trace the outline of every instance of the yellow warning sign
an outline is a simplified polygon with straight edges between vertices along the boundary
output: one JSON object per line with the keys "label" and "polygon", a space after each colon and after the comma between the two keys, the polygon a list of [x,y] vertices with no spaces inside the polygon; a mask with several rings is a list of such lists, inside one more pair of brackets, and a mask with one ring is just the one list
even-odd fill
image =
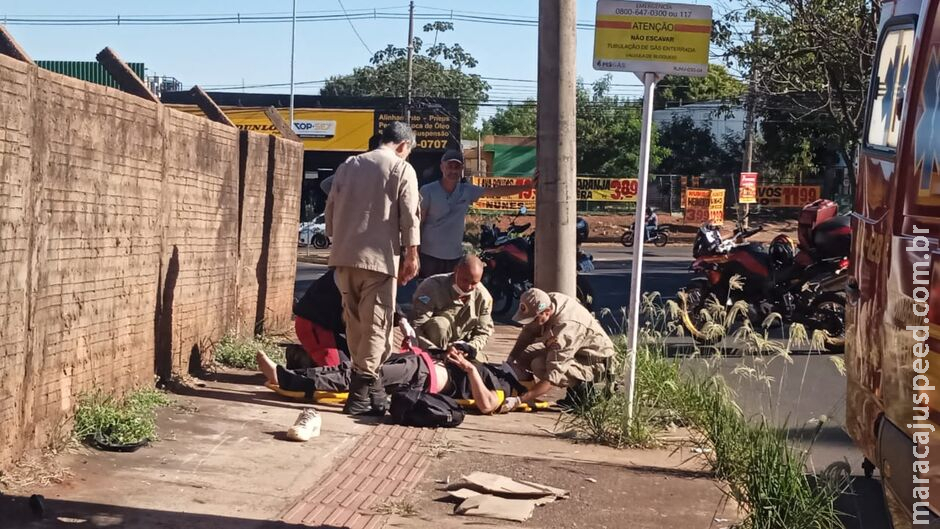
{"label": "yellow warning sign", "polygon": [[614,0],[598,0],[595,31],[594,67],[598,70],[625,71],[640,73],[651,73],[686,76],[706,76],[708,69],[709,47],[712,28],[712,7],[704,5],[696,5]]}

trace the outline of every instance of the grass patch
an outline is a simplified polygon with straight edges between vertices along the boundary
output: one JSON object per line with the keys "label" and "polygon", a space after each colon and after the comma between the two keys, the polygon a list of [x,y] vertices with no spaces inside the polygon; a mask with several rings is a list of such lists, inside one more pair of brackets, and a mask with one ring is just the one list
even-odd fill
{"label": "grass patch", "polygon": [[[745,517],[739,526],[744,529],[833,529],[843,527],[833,503],[849,486],[844,480],[824,475],[807,475],[807,465],[812,443],[805,449],[794,448],[785,428],[776,427],[763,418],[749,420],[735,403],[733,392],[717,372],[715,362],[704,361],[705,370],[692,371],[680,369],[679,359],[666,356],[665,336],[682,333],[675,320],[676,308],[673,302],[661,303],[656,295],[648,295],[642,306],[647,319],[640,333],[636,363],[636,393],[632,420],[627,419],[627,401],[622,389],[609,385],[594,392],[585,403],[563,416],[562,421],[589,440],[617,447],[628,446],[644,447],[657,444],[657,435],[672,427],[681,426],[690,429],[704,447],[703,454],[718,479],[725,483],[724,490],[743,510]],[[713,303],[705,319],[714,323],[710,330],[723,338],[733,327],[735,338],[745,344],[746,355],[734,373],[766,386],[771,406],[780,401],[780,389],[774,390],[775,380],[767,374],[767,367],[774,361],[792,362],[789,350],[794,345],[826,346],[821,336],[806,336],[805,328],[790,328],[788,343],[780,344],[770,339],[768,329],[775,322],[772,317],[756,328],[746,318],[746,306]],[[611,379],[618,382],[627,364],[626,345],[621,339]],[[710,358],[719,358],[720,351],[713,347]],[[823,425],[821,421],[816,428],[816,436]]]}
{"label": "grass patch", "polygon": [[116,445],[127,445],[157,439],[155,410],[160,407],[169,406],[173,401],[164,393],[154,389],[144,388],[130,393],[120,400],[99,390],[82,395],[76,412],[73,432],[76,439],[82,441],[95,440],[103,444]]}
{"label": "grass patch", "polygon": [[277,363],[282,365],[286,363],[285,352],[275,339],[267,336],[258,336],[251,338],[240,337],[230,334],[224,337],[214,348],[214,358],[217,363],[225,366],[242,369],[257,369],[256,354],[259,350],[264,352]]}

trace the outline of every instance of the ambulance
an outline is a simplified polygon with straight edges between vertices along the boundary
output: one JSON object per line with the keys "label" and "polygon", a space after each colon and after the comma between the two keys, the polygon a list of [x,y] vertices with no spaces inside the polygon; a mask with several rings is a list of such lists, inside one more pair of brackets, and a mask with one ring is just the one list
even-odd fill
{"label": "ambulance", "polygon": [[940,524],[940,381],[940,128],[940,0],[884,0],[859,161],[846,315],[847,431],[866,456],[865,470],[869,478],[877,467],[881,475],[886,504],[896,529]]}

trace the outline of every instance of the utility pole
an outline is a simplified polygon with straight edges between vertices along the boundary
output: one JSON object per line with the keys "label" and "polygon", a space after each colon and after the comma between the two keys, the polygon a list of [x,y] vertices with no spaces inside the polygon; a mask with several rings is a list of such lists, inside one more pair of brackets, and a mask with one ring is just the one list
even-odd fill
{"label": "utility pole", "polygon": [[404,115],[406,124],[411,125],[411,114],[413,91],[413,63],[414,41],[413,33],[414,31],[414,1],[409,2],[409,27],[408,36],[407,59],[407,101]]}
{"label": "utility pole", "polygon": [[292,0],[292,13],[291,36],[290,82],[290,127],[293,132],[294,129],[294,75],[295,53],[295,38],[296,16],[296,0]]}
{"label": "utility pole", "polygon": [[[751,66],[750,77],[746,101],[745,142],[742,165],[742,172],[752,172],[755,121],[754,117],[756,104],[756,85],[758,81],[758,75],[757,68],[752,64]],[[750,204],[744,204],[744,211],[742,216],[742,204],[737,203],[737,212],[739,223],[743,229],[748,229],[748,217],[750,210]],[[760,35],[759,23],[755,22],[752,37],[755,42],[759,39]]]}
{"label": "utility pole", "polygon": [[537,153],[537,167],[540,172],[537,194],[537,209],[535,284],[538,288],[574,296],[576,291],[576,107],[576,0],[539,0],[538,60]]}

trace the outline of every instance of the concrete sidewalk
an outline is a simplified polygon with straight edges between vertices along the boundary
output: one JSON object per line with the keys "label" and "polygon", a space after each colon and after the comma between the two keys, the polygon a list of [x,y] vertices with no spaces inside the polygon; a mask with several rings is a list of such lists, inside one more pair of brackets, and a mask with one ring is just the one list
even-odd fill
{"label": "concrete sidewalk", "polygon": [[[557,412],[521,413],[490,417],[469,414],[461,428],[444,431],[414,429],[348,418],[333,407],[320,406],[324,425],[321,436],[306,443],[291,443],[283,436],[303,405],[282,399],[262,386],[263,378],[255,373],[225,370],[175,398],[178,405],[160,412],[160,440],[136,453],[118,454],[85,450],[59,458],[74,474],[64,483],[40,489],[5,491],[0,500],[2,527],[80,527],[223,529],[282,528],[300,526],[331,528],[450,527],[481,524],[481,519],[451,516],[452,506],[437,501],[436,481],[484,466],[518,477],[572,488],[572,499],[542,508],[526,527],[563,527],[543,518],[547,515],[574,522],[586,516],[599,526],[622,527],[624,513],[612,503],[645,507],[628,520],[631,527],[710,527],[722,495],[711,480],[683,450],[625,451],[572,442],[556,435],[560,429]],[[505,356],[512,344],[518,329],[500,325],[491,344],[494,356]],[[45,518],[34,516],[27,499],[34,493],[46,497]],[[416,516],[400,517],[402,505],[414,506]],[[598,475],[596,484],[576,476],[583,474]],[[583,486],[595,487],[601,496],[577,488]]]}

